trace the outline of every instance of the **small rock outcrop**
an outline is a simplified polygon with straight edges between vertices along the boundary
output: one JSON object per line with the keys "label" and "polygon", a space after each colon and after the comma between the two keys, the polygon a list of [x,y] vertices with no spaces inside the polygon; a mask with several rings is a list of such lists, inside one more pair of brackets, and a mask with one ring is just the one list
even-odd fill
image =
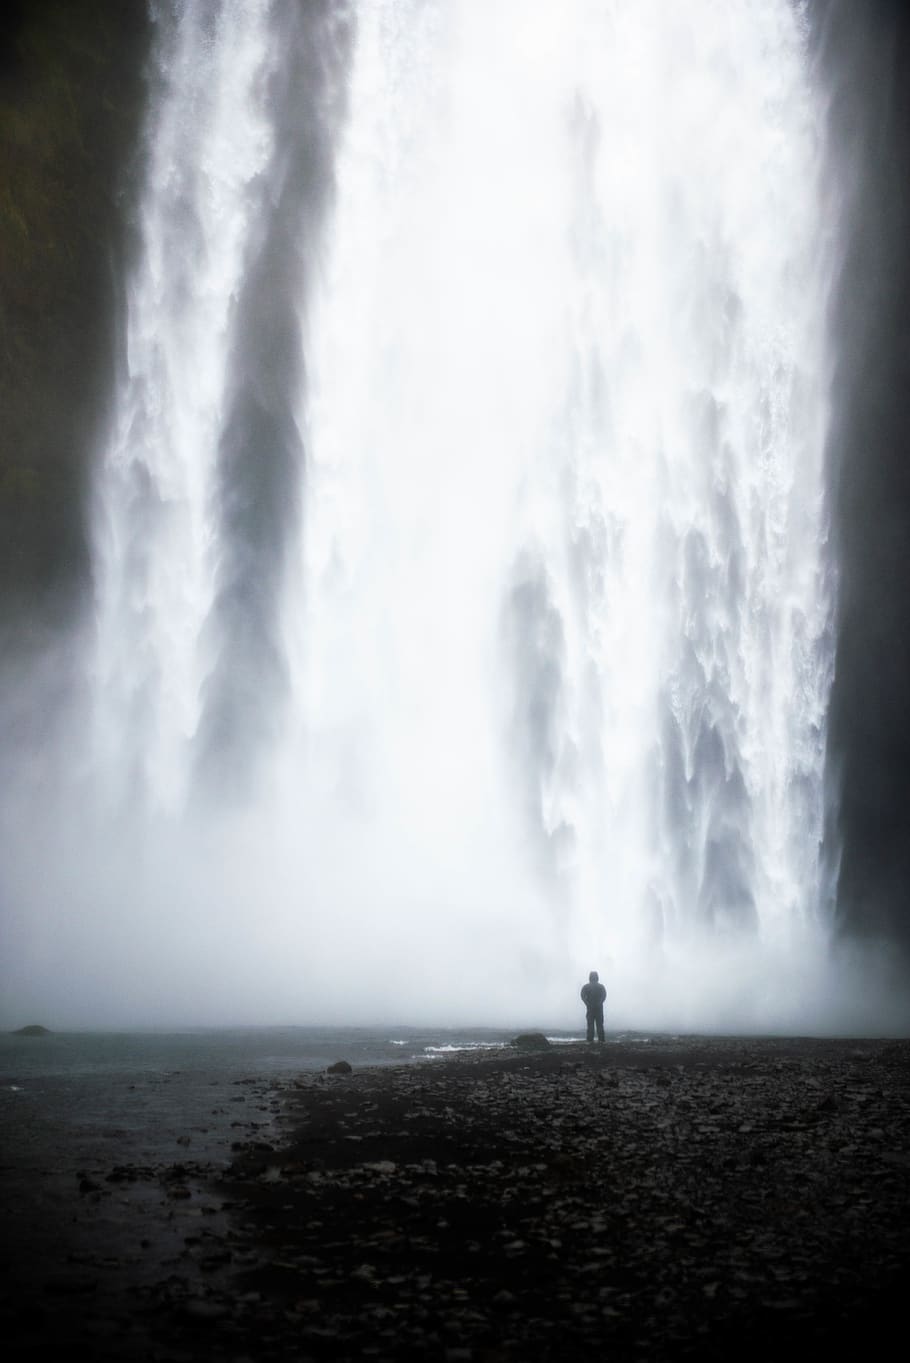
{"label": "small rock outcrop", "polygon": [[550,1048],[551,1044],[543,1033],[537,1032],[529,1032],[520,1034],[514,1038],[513,1045],[519,1049],[524,1050],[537,1050]]}
{"label": "small rock outcrop", "polygon": [[15,1030],[13,1035],[26,1036],[41,1036],[50,1035],[50,1029],[38,1024],[30,1024]]}
{"label": "small rock outcrop", "polygon": [[326,1070],[326,1074],[343,1075],[352,1074],[352,1066],[345,1060],[340,1060],[328,1066]]}

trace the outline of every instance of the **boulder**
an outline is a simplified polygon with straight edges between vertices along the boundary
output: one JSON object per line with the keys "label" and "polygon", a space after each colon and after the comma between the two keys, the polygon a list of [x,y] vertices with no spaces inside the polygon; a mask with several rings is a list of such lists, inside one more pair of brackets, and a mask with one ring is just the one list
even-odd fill
{"label": "boulder", "polygon": [[520,1034],[514,1038],[513,1045],[522,1050],[536,1050],[549,1048],[551,1044],[548,1040],[545,1035],[539,1032],[530,1032]]}
{"label": "boulder", "polygon": [[352,1073],[352,1066],[345,1060],[340,1060],[328,1066],[326,1070],[326,1074],[345,1075]]}

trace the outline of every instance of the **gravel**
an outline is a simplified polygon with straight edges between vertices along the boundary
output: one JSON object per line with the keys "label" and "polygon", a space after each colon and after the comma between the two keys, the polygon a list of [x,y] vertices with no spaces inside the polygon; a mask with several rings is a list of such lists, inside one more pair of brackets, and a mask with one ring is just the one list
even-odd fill
{"label": "gravel", "polygon": [[[883,1350],[910,1283],[910,1041],[667,1037],[595,1046],[566,1045],[253,1085],[250,1095],[281,1110],[267,1133],[239,1131],[229,1166],[188,1159],[167,1166],[82,1170],[83,1231],[67,1238],[67,1260],[7,1294],[2,1327],[16,1357],[133,1358],[165,1363],[202,1358],[244,1363],[366,1359],[521,1362],[601,1355],[617,1359],[792,1357],[815,1348]],[[104,1217],[117,1228],[106,1261],[98,1231]]]}

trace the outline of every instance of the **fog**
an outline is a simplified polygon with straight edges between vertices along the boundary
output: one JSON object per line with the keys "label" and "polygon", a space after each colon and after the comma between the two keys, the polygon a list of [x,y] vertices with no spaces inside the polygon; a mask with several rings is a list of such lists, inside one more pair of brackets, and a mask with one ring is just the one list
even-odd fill
{"label": "fog", "polygon": [[[12,1028],[33,1020],[57,1030],[279,1025],[458,1026],[581,1030],[580,986],[595,967],[607,985],[607,1028],[682,1032],[874,1035],[907,1033],[908,1019],[903,976],[891,942],[842,939],[812,927],[777,940],[696,927],[663,942],[622,936],[608,917],[598,934],[574,931],[529,866],[521,880],[492,816],[485,831],[453,820],[421,854],[429,827],[411,828],[407,865],[401,865],[402,829],[370,819],[368,837],[360,821],[296,807],[292,827],[282,826],[277,810],[185,812],[178,818],[97,817],[63,782],[46,778],[61,757],[57,738],[45,763],[33,739],[3,803],[3,944],[0,1025]],[[38,669],[31,668],[29,702],[35,701]],[[82,765],[73,751],[70,773]]]}
{"label": "fog", "polygon": [[481,875],[457,836],[448,843],[448,859],[412,857],[405,876],[383,828],[350,840],[318,819],[293,848],[255,817],[136,827],[125,820],[94,828],[72,809],[58,819],[35,807],[5,856],[2,1025],[10,1028],[35,1020],[55,1030],[274,1024],[485,1026],[580,1030],[583,1015],[577,992],[593,967],[607,984],[607,1028],[686,1032],[892,1035],[908,1029],[905,999],[889,945],[834,944],[816,931],[778,945],[703,931],[685,939],[612,953],[606,931],[597,950],[573,939],[528,879],[522,885],[503,857],[498,868],[476,843],[469,851],[485,858]]}
{"label": "fog", "polygon": [[[3,663],[1,720],[6,778],[0,804],[1,1024],[68,1028],[286,1024],[579,1027],[581,982],[600,970],[610,1027],[712,1032],[891,1033],[910,1027],[892,909],[879,912],[873,864],[859,893],[854,749],[858,548],[846,530],[860,477],[850,383],[861,268],[852,249],[870,173],[853,143],[837,137],[844,102],[861,119],[888,33],[858,72],[849,67],[852,29],[839,7],[730,4],[648,5],[420,3],[299,7],[229,1],[159,16],[123,330],[91,505],[94,596],[85,620]],[[837,897],[844,864],[854,897]]]}

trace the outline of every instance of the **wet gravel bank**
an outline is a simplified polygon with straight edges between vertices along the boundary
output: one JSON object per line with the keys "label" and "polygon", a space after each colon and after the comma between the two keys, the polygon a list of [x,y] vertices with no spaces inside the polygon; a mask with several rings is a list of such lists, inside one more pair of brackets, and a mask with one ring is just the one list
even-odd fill
{"label": "wet gravel bank", "polygon": [[[130,1188],[145,1191],[145,1265],[72,1264],[85,1278],[67,1290],[36,1283],[32,1311],[7,1316],[5,1331],[25,1355],[66,1338],[70,1358],[224,1359],[244,1363],[314,1359],[558,1360],[598,1353],[632,1359],[794,1356],[813,1346],[881,1348],[910,1283],[910,1042],[668,1038],[485,1057],[299,1079],[261,1090],[260,1101],[283,1105],[278,1131],[241,1133],[227,1167],[186,1163],[176,1172],[136,1171]],[[121,1223],[137,1214],[120,1206]]]}

